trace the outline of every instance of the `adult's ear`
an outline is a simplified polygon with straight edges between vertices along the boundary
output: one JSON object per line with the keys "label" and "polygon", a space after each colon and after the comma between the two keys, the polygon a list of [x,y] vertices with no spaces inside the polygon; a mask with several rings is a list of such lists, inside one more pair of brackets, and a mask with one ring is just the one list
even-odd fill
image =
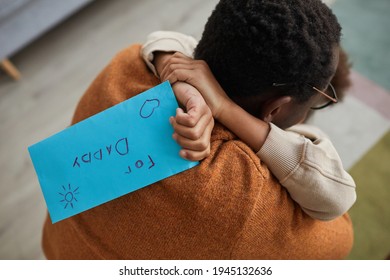
{"label": "adult's ear", "polygon": [[277,118],[280,113],[281,113],[284,106],[288,105],[292,101],[292,97],[290,96],[282,96],[280,97],[274,98],[266,101],[262,106],[262,119],[266,122],[271,122]]}

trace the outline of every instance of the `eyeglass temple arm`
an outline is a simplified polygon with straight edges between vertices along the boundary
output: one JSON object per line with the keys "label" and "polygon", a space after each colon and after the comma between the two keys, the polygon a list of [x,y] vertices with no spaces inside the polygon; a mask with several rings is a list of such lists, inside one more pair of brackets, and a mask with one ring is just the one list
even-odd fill
{"label": "eyeglass temple arm", "polygon": [[[336,103],[339,101],[336,99],[337,97],[335,93],[336,98],[334,98],[330,96],[324,92],[315,87],[308,84],[308,85],[312,87],[312,89],[313,89],[326,97],[335,103]],[[280,86],[285,86],[289,84],[286,83],[274,83],[271,85],[276,87]],[[332,89],[334,93],[335,91],[332,85],[330,84],[329,85]]]}
{"label": "eyeglass temple arm", "polygon": [[[320,90],[313,86],[312,87],[312,88],[324,96],[331,100],[335,103],[339,102],[338,101],[337,99],[330,96],[324,92]],[[332,87],[333,93],[334,91],[333,86],[331,84],[328,86]]]}

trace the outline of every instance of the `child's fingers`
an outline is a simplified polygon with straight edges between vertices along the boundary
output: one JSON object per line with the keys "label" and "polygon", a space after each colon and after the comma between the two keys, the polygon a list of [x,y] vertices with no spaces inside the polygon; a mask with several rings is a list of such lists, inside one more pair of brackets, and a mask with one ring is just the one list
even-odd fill
{"label": "child's fingers", "polygon": [[202,151],[194,151],[190,150],[182,149],[179,153],[180,156],[185,159],[192,161],[198,161],[202,160],[208,156],[210,155],[210,149]]}
{"label": "child's fingers", "polygon": [[194,59],[190,58],[182,53],[180,52],[175,52],[172,56],[172,58],[182,58],[187,59],[191,61]]}
{"label": "child's fingers", "polygon": [[172,84],[173,84],[179,81],[188,83],[194,86],[195,86],[194,80],[196,75],[196,73],[192,70],[194,69],[189,69],[177,68],[177,69],[167,72],[160,76],[160,77],[163,81],[167,80]]}
{"label": "child's fingers", "polygon": [[198,113],[193,110],[192,114],[187,113],[182,110],[184,109],[179,108],[176,110],[176,114],[175,121],[180,125],[192,128],[193,127],[195,127],[198,123],[202,116],[202,115]]}
{"label": "child's fingers", "polygon": [[[207,63],[201,60],[195,60],[184,55],[180,53],[176,53],[170,57],[165,64],[163,69],[160,74],[160,78],[163,80],[169,80],[172,84],[177,81],[187,82],[191,84],[196,87],[196,83],[197,79],[195,78],[204,73],[210,71]],[[195,83],[193,84],[189,81],[190,80]]]}
{"label": "child's fingers", "polygon": [[183,61],[177,60],[179,61],[169,61],[165,66],[161,72],[160,74],[160,78],[163,80],[167,80],[165,79],[171,74],[178,70],[192,70],[194,69],[194,65],[189,62]]}
{"label": "child's fingers", "polygon": [[[205,129],[204,132],[200,138],[195,140],[190,139],[176,133],[176,131],[173,135],[173,137],[178,144],[183,148],[180,152],[180,156],[186,159],[191,160],[198,161],[203,159],[210,154],[210,142],[211,132],[214,126],[214,121],[212,118],[211,120]],[[174,118],[172,116],[172,122],[174,122]]]}
{"label": "child's fingers", "polygon": [[[212,117],[212,113],[210,109],[204,100],[200,95],[193,95],[183,101],[185,102],[186,112],[179,108],[176,112],[176,119],[177,123],[184,126],[193,127],[197,126],[201,119],[205,117],[205,121],[209,121]],[[205,127],[200,127],[203,128]]]}
{"label": "child's fingers", "polygon": [[179,122],[178,119],[186,118],[187,117],[177,115],[176,117],[172,119],[171,123],[176,133],[181,136],[192,140],[196,140],[201,138],[204,133],[208,132],[207,127],[211,125],[212,125],[213,121],[212,117],[210,118],[207,116],[203,116],[198,120],[196,124],[192,126],[185,125],[181,124],[184,122]]}
{"label": "child's fingers", "polygon": [[175,141],[184,149],[196,151],[201,151],[206,150],[209,148],[210,144],[210,139],[206,134],[199,138],[200,139],[194,140],[190,139],[177,134],[178,133],[174,133],[172,136]]}
{"label": "child's fingers", "polygon": [[195,61],[191,58],[189,58],[182,54],[177,52],[169,57],[165,62],[162,70],[160,74],[160,77],[165,77],[166,74],[169,73],[178,68],[183,68],[192,69],[193,67],[193,61]]}

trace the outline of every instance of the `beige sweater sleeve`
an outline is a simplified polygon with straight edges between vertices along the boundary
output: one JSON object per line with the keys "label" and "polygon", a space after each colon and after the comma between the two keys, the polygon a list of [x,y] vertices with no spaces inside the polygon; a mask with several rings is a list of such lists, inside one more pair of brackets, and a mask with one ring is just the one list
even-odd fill
{"label": "beige sweater sleeve", "polygon": [[170,31],[157,31],[148,35],[146,43],[142,46],[141,51],[141,55],[148,66],[153,72],[157,77],[158,75],[154,66],[152,62],[154,58],[153,52],[159,51],[168,52],[180,52],[185,55],[189,57],[193,57],[193,52],[197,44],[197,40],[190,36],[181,33]]}
{"label": "beige sweater sleeve", "polygon": [[291,196],[302,208],[306,213],[314,218],[322,220],[330,220],[342,215],[353,205],[356,199],[355,183],[353,179],[344,169],[341,161],[336,150],[329,139],[317,128],[307,125],[298,125],[294,126],[287,131],[282,130],[271,123],[271,130],[263,146],[257,154],[267,165],[271,171],[280,182],[289,192]]}
{"label": "beige sweater sleeve", "polygon": [[[293,127],[288,131],[284,131],[271,124],[271,130],[262,148],[257,154],[267,165],[270,170],[280,182],[289,192],[291,196],[303,209],[309,215],[314,218],[324,220],[330,220],[342,215],[352,206],[356,199],[355,184],[352,178],[344,169],[337,152],[328,138],[321,131],[306,125],[298,125]],[[157,75],[153,62],[153,51],[180,52],[192,58],[197,42],[193,37],[176,32],[158,31],[150,34],[146,42],[141,49],[141,55],[151,70]]]}

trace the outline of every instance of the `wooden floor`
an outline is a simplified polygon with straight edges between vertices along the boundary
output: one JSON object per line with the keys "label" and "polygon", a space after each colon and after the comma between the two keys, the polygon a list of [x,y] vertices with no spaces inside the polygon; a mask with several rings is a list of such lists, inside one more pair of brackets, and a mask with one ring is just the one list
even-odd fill
{"label": "wooden floor", "polygon": [[22,74],[21,80],[16,82],[4,74],[0,72],[0,259],[44,259],[40,245],[42,225],[46,212],[45,204],[27,150],[28,146],[57,132],[68,126],[77,102],[89,84],[115,53],[132,43],[143,42],[149,33],[156,30],[174,30],[192,35],[198,39],[208,17],[217,1],[191,0],[186,1],[176,0],[165,1],[151,0],[113,0],[109,1],[95,1],[11,58]]}

